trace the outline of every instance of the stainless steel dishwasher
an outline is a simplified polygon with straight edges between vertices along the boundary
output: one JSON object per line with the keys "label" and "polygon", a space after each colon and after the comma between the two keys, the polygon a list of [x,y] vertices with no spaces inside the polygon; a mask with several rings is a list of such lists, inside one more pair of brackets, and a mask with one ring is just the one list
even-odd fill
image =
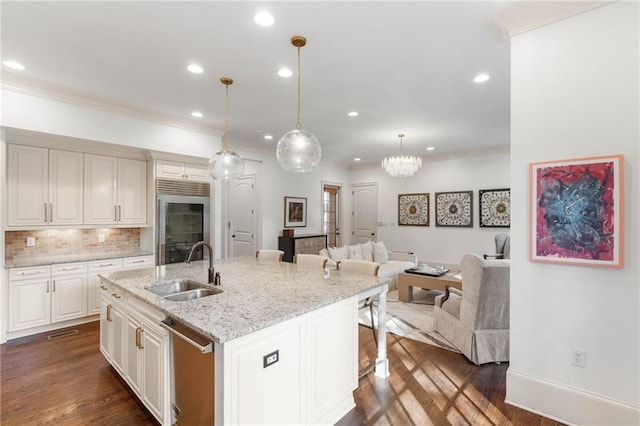
{"label": "stainless steel dishwasher", "polygon": [[203,336],[171,318],[167,318],[160,324],[171,333],[172,361],[172,408],[174,412],[177,425],[214,425],[214,360],[213,343]]}

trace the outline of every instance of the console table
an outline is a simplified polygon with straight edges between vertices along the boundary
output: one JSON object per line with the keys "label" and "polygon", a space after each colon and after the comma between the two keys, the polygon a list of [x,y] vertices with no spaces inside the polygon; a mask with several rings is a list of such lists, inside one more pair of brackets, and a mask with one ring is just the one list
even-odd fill
{"label": "console table", "polygon": [[281,260],[288,262],[293,262],[293,259],[296,254],[317,254],[322,249],[327,247],[327,234],[317,234],[315,235],[304,235],[292,237],[288,237],[280,236],[278,240],[278,249],[284,251],[283,259]]}
{"label": "console table", "polygon": [[450,272],[438,277],[414,273],[401,272],[398,276],[397,282],[398,290],[398,297],[401,302],[411,302],[413,295],[413,287],[418,287],[425,289],[445,291],[445,285],[447,285],[462,290],[462,281],[460,277],[459,267],[458,271],[452,270]]}

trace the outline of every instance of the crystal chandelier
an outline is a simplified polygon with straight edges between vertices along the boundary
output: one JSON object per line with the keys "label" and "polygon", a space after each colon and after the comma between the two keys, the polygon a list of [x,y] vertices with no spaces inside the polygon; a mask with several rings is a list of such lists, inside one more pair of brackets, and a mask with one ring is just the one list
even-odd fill
{"label": "crystal chandelier", "polygon": [[296,128],[286,133],[279,141],[277,145],[276,155],[278,163],[285,171],[296,172],[305,172],[314,170],[320,162],[321,154],[321,147],[316,137],[312,134],[302,129],[300,119],[300,48],[306,45],[306,38],[302,36],[294,36],[291,40],[292,45],[297,47],[298,53],[297,88],[297,119]]}
{"label": "crystal chandelier", "polygon": [[215,179],[229,180],[236,179],[242,176],[244,172],[244,164],[242,159],[234,152],[228,150],[228,88],[233,82],[232,78],[224,77],[219,80],[225,85],[226,92],[225,103],[225,125],[223,141],[223,150],[216,153],[209,161],[209,174]]}
{"label": "crystal chandelier", "polygon": [[422,158],[414,156],[407,156],[403,155],[402,146],[402,140],[405,135],[403,134],[399,134],[400,142],[400,155],[387,157],[382,160],[382,166],[387,173],[392,177],[408,177],[413,175],[422,165]]}

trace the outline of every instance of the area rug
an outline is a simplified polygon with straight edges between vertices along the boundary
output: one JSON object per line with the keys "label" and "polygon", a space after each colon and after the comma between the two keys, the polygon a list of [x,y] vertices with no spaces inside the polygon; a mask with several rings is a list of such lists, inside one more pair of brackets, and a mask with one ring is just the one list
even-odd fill
{"label": "area rug", "polygon": [[[438,291],[422,290],[415,289],[412,302],[406,303],[398,301],[398,290],[390,291],[387,295],[387,331],[393,334],[443,348],[452,351],[460,353],[455,347],[442,336],[433,329],[433,320],[434,300],[435,296],[443,293]],[[359,311],[359,323],[367,327],[371,326],[370,312],[369,308],[361,308]],[[377,301],[374,301],[373,315],[377,325]]]}

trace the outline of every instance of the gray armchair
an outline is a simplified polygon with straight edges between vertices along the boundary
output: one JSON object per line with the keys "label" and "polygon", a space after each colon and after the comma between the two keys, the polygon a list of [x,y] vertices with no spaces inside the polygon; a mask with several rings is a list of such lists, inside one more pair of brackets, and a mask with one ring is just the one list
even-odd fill
{"label": "gray armchair", "polygon": [[476,254],[467,254],[461,260],[462,278],[462,292],[449,287],[443,295],[436,296],[434,311],[434,329],[453,344],[457,348],[473,363],[480,364],[491,362],[509,361],[509,282],[510,260],[487,260]]}
{"label": "gray armchair", "polygon": [[510,259],[510,235],[504,233],[500,233],[495,235],[495,244],[496,250],[494,254],[484,254],[484,259],[494,258],[495,259]]}

